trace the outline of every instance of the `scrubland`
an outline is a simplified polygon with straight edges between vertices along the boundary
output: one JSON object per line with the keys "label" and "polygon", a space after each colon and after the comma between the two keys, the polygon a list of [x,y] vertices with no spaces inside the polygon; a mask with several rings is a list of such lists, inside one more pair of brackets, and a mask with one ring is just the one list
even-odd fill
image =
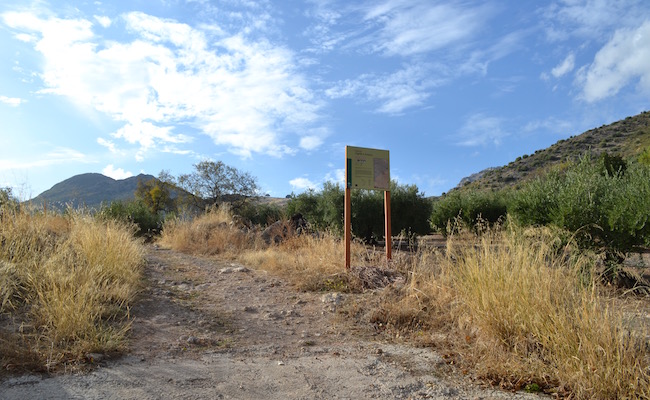
{"label": "scrubland", "polygon": [[346,271],[343,265],[343,244],[336,236],[328,235],[292,237],[277,245],[265,246],[254,234],[238,227],[226,209],[186,222],[175,222],[165,227],[160,244],[196,254],[215,254],[237,260],[247,265],[270,270],[287,278],[300,290],[363,292],[363,284],[353,272],[355,266],[395,271],[403,278],[384,288],[372,290],[370,294],[353,297],[344,314],[382,328],[388,336],[435,348],[461,372],[506,388],[551,393],[564,397],[609,399],[650,397],[650,374],[644,313],[632,306],[645,303],[604,285],[594,271],[599,259],[598,254],[579,250],[558,231],[547,228],[518,227],[512,220],[500,227],[474,229],[470,233],[461,229],[449,236],[445,249],[421,247],[415,252],[398,252],[389,263],[382,254],[357,243],[353,244],[352,270]]}
{"label": "scrubland", "polygon": [[[224,207],[190,220],[168,220],[157,245],[184,252],[235,260],[252,267],[268,270],[289,280],[298,290],[351,292],[340,314],[375,326],[389,338],[435,348],[456,371],[506,388],[550,393],[579,399],[650,398],[650,377],[646,323],[643,308],[648,301],[605,285],[594,267],[600,262],[598,253],[580,250],[559,230],[542,227],[522,227],[509,220],[501,225],[470,230],[454,229],[445,248],[420,246],[411,252],[395,252],[392,261],[386,261],[383,253],[355,241],[352,246],[352,270],[343,268],[343,242],[334,234],[289,236],[279,244],[266,245],[257,230],[246,228]],[[129,308],[141,287],[144,248],[130,226],[76,212],[60,215],[3,210],[0,231],[0,343],[2,368],[11,370],[72,368],[93,352],[119,352],[125,349],[130,325]],[[375,269],[393,277],[387,286],[370,289],[356,268]]]}

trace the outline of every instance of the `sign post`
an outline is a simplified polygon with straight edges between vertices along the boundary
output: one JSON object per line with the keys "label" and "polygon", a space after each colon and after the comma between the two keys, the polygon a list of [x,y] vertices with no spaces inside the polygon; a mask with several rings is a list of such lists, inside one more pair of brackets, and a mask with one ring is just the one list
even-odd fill
{"label": "sign post", "polygon": [[390,174],[389,151],[348,146],[345,147],[346,156],[346,161],[345,174],[346,178],[345,195],[344,229],[345,251],[345,262],[346,268],[350,268],[351,219],[351,189],[380,190],[384,191],[385,239],[386,256],[389,261],[392,255],[391,225],[390,208]]}

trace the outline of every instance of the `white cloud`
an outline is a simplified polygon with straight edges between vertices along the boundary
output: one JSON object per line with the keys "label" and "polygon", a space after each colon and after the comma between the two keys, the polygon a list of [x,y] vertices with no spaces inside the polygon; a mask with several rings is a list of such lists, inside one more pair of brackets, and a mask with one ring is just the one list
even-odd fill
{"label": "white cloud", "polygon": [[[422,106],[430,96],[430,90],[445,83],[449,79],[443,75],[446,69],[442,66],[418,65],[409,65],[398,71],[391,74],[381,75],[364,74],[355,80],[347,80],[339,82],[325,92],[330,98],[353,97],[359,96],[369,102],[379,102],[377,112],[392,114],[399,114],[410,108]],[[442,76],[436,78],[436,72]]]}
{"label": "white cloud", "polygon": [[582,98],[588,102],[594,102],[617,94],[622,88],[631,83],[638,80],[640,90],[650,93],[650,21],[646,21],[636,29],[620,29],[615,32],[611,40],[604,45],[595,56],[593,63],[581,69],[578,73],[576,82],[582,89]]}
{"label": "white cloud", "polygon": [[364,20],[380,25],[379,40],[372,40],[374,50],[384,52],[390,55],[412,55],[441,49],[458,43],[476,34],[480,29],[489,13],[487,7],[461,7],[457,3],[441,4],[432,4],[429,0],[411,2],[397,1],[389,1],[374,5],[367,10]]}
{"label": "white cloud", "polygon": [[558,65],[551,70],[551,74],[556,78],[560,78],[573,70],[575,65],[575,55],[571,52],[563,61],[563,62]]}
{"label": "white cloud", "polygon": [[312,150],[317,148],[321,146],[323,142],[323,138],[319,136],[306,136],[301,138],[300,143],[300,147],[306,150]]}
{"label": "white cloud", "polygon": [[99,16],[95,15],[94,18],[102,27],[107,28],[111,26],[112,22],[110,18],[105,16]]}
{"label": "white cloud", "polygon": [[0,159],[0,171],[16,169],[27,169],[37,167],[50,167],[56,165],[64,164],[72,162],[85,163],[92,163],[93,161],[86,155],[76,150],[65,147],[57,147],[47,153],[31,159],[34,161],[26,161],[24,158],[20,159]]}
{"label": "white cloud", "polygon": [[637,12],[645,6],[645,0],[560,0],[543,9],[542,10],[547,38],[551,41],[561,41],[576,37],[592,40],[597,40],[607,36],[613,27],[620,26],[621,21],[630,21],[634,24],[640,23],[639,18],[643,18],[643,13]]}
{"label": "white cloud", "polygon": [[316,189],[317,185],[311,181],[307,178],[303,177],[299,177],[293,179],[289,181],[289,183],[294,189],[299,190]]}
{"label": "white cloud", "polygon": [[125,171],[121,168],[119,168],[115,169],[113,165],[109,164],[102,170],[102,174],[109,177],[114,179],[119,180],[125,179],[133,176],[134,174],[129,171]]}
{"label": "white cloud", "polygon": [[108,148],[111,153],[116,153],[117,151],[117,149],[114,142],[107,140],[103,138],[97,138],[97,143],[107,148]]}
{"label": "white cloud", "polygon": [[482,113],[477,113],[469,117],[459,132],[460,140],[456,143],[463,146],[470,146],[485,145],[489,143],[499,145],[504,137],[508,136],[508,133],[503,130],[502,126],[504,121],[500,118],[486,115]]}
{"label": "white cloud", "polygon": [[[275,46],[264,39],[253,41],[238,35],[227,36],[217,25],[194,27],[171,20],[158,18],[135,11],[113,21],[111,26],[116,29],[121,21],[130,37],[127,41],[118,42],[94,35],[92,22],[82,19],[41,18],[29,13],[4,13],[1,17],[9,27],[39,36],[34,47],[43,55],[44,61],[41,77],[45,86],[41,93],[65,96],[83,108],[89,106],[125,124],[113,136],[141,147],[140,158],[149,150],[170,143],[188,142],[189,137],[172,133],[172,126],[187,126],[211,137],[216,144],[226,146],[231,152],[248,158],[255,152],[280,156],[296,152],[287,143],[292,135],[303,136],[319,119],[319,103],[310,90],[306,80],[296,69],[294,54],[286,48]],[[314,140],[307,138],[304,143],[315,144]],[[101,17],[96,22],[107,23]]]}
{"label": "white cloud", "polygon": [[21,104],[25,102],[26,101],[20,98],[15,98],[4,96],[0,96],[0,103],[2,103],[13,107],[17,107]]}
{"label": "white cloud", "polygon": [[324,180],[325,182],[330,181],[331,181],[338,184],[345,185],[345,171],[344,167],[339,169],[335,169],[332,171],[326,174]]}

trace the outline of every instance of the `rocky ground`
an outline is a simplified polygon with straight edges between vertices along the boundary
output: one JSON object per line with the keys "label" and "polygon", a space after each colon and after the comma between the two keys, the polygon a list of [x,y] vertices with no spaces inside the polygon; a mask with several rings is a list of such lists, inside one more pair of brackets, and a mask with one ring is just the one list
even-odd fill
{"label": "rocky ground", "polygon": [[130,312],[134,318],[130,351],[118,358],[96,353],[88,355],[95,368],[83,373],[60,373],[53,375],[24,375],[3,378],[0,384],[0,399],[311,399],[540,399],[543,395],[501,392],[496,389],[481,387],[464,377],[459,377],[435,351],[386,340],[370,327],[359,326],[341,317],[337,310],[355,295],[307,293],[298,292],[282,280],[268,273],[225,261],[191,256],[151,246],[147,256],[147,286]]}

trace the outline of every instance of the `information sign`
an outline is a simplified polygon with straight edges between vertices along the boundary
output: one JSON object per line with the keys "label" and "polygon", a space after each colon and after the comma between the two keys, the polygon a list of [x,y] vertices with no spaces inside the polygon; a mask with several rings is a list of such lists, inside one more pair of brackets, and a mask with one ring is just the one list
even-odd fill
{"label": "information sign", "polygon": [[354,189],[381,190],[386,191],[390,190],[390,175],[389,150],[383,150],[346,146],[347,173],[346,182],[347,187]]}

